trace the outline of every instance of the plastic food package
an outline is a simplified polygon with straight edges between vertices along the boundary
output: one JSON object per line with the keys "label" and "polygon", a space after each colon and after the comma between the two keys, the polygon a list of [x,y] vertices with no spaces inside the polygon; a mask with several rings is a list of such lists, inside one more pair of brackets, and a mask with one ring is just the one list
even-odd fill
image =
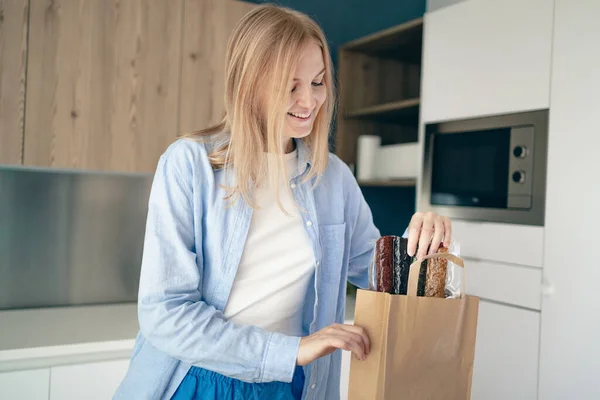
{"label": "plastic food package", "polygon": [[[375,250],[369,270],[369,290],[394,294],[407,295],[408,281],[411,264],[417,259],[407,255],[408,239],[390,235],[382,237],[375,242]],[[422,261],[420,265],[418,285],[416,296],[448,298],[457,298],[461,296],[461,290],[462,268],[456,265],[451,260],[434,258]],[[449,248],[440,247],[437,253],[449,253],[460,257],[459,245],[454,241]]]}

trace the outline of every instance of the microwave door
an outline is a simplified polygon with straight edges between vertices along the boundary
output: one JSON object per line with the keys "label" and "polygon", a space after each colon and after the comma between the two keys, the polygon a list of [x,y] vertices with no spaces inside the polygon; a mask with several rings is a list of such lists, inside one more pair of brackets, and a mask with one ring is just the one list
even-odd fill
{"label": "microwave door", "polygon": [[510,144],[511,135],[510,128],[502,128],[479,131],[448,133],[436,133],[432,135],[431,182],[430,203],[434,205],[459,207],[496,208],[504,209],[508,207],[508,184]]}

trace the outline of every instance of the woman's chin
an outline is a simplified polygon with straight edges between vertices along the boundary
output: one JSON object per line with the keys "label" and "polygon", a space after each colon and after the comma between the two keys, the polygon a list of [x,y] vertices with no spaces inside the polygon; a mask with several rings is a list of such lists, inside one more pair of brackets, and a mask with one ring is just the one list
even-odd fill
{"label": "woman's chin", "polygon": [[312,131],[312,126],[304,128],[300,129],[298,128],[294,129],[289,127],[286,130],[286,136],[290,138],[300,139],[309,136]]}

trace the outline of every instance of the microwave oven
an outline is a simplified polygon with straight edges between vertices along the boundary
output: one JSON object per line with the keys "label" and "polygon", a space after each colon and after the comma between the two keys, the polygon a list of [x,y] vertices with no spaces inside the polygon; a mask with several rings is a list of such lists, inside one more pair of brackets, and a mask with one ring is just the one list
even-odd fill
{"label": "microwave oven", "polygon": [[424,153],[420,194],[420,210],[433,211],[451,218],[480,221],[498,222],[540,226],[544,225],[548,127],[548,109],[426,124],[424,128]]}

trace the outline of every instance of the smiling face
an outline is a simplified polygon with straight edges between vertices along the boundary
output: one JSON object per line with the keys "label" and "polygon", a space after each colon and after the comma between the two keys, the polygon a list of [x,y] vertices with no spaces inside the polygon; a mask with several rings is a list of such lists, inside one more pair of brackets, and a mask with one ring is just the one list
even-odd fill
{"label": "smiling face", "polygon": [[325,101],[327,96],[326,83],[324,80],[325,70],[325,65],[321,48],[315,41],[310,41],[305,45],[295,70],[293,83],[288,105],[283,134],[284,138],[284,144],[289,149],[292,138],[302,138],[308,136],[312,131],[315,120],[321,107]]}

